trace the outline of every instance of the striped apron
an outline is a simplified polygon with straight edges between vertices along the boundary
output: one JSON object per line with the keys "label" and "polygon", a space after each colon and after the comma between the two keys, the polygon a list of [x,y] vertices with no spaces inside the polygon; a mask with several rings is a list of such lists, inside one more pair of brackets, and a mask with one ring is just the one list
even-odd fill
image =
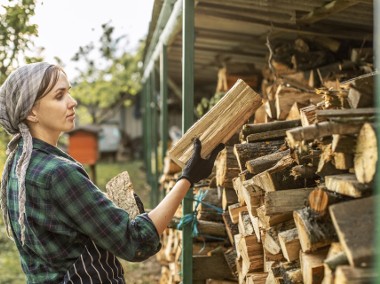
{"label": "striped apron", "polygon": [[97,246],[91,239],[85,246],[85,250],[82,255],[78,258],[68,270],[64,278],[63,284],[84,284],[113,283],[125,284],[123,268],[117,258],[109,252]]}

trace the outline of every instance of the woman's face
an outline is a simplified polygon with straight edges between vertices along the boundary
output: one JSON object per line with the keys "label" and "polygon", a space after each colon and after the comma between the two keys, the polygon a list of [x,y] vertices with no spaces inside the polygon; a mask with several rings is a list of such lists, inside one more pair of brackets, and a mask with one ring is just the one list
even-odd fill
{"label": "woman's face", "polygon": [[66,75],[61,70],[60,72],[59,78],[56,84],[49,93],[48,93],[36,102],[32,109],[32,113],[36,118],[36,123],[35,125],[39,133],[47,134],[59,137],[60,133],[72,130],[75,126],[75,107],[77,103],[72,97],[69,92],[71,87]]}

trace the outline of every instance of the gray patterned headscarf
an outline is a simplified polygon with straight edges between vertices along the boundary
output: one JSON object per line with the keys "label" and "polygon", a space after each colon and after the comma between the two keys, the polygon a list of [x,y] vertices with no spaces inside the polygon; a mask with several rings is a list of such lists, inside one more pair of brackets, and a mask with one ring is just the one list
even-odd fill
{"label": "gray patterned headscarf", "polygon": [[10,231],[9,218],[7,204],[7,187],[9,172],[9,163],[13,160],[19,140],[23,139],[23,146],[22,153],[16,165],[16,174],[18,179],[19,193],[19,223],[21,227],[21,241],[24,245],[25,237],[25,203],[26,199],[25,188],[25,175],[30,161],[32,149],[32,137],[27,126],[24,121],[30,112],[36,100],[38,91],[46,70],[52,65],[45,62],[40,62],[26,65],[15,70],[10,75],[0,88],[0,124],[6,131],[13,136],[7,147],[6,154],[8,155],[2,176],[1,193],[0,197],[4,220],[6,227],[8,236],[10,236]]}

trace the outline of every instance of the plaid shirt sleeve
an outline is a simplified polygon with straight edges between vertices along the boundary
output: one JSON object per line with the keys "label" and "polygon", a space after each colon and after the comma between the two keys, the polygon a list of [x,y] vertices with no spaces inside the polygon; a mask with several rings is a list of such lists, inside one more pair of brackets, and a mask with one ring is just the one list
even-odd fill
{"label": "plaid shirt sleeve", "polygon": [[127,212],[116,206],[112,201],[107,198],[105,194],[96,187],[87,176],[83,169],[78,165],[67,163],[62,163],[51,178],[51,194],[56,206],[60,207],[63,213],[64,222],[70,226],[91,238],[95,243],[119,257],[129,261],[142,261],[157,253],[161,249],[160,238],[154,225],[146,213],[139,215],[132,221]]}

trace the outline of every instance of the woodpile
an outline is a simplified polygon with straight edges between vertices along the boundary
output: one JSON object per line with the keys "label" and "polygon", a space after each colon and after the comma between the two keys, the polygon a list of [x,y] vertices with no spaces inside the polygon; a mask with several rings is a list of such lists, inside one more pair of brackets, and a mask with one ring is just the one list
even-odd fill
{"label": "woodpile", "polygon": [[[363,71],[353,62],[329,63],[323,66],[307,65],[307,55],[298,53],[293,59],[295,68],[287,68],[279,61],[273,60],[270,72],[264,78],[261,90],[264,104],[256,109],[255,116],[250,118],[239,130],[239,141],[233,144],[229,143],[217,158],[213,175],[194,187],[194,195],[207,191],[204,203],[197,207],[198,224],[210,221],[209,227],[222,225],[226,233],[211,236],[204,231],[194,238],[193,250],[194,268],[194,283],[322,283],[326,284],[343,283],[369,283],[380,275],[374,269],[375,204],[374,185],[378,156],[373,95],[374,73],[362,75]],[[168,228],[163,237],[163,248],[157,257],[163,262],[162,283],[179,283],[181,237],[177,230]],[[173,186],[176,176],[162,178],[162,186],[168,191]],[[187,148],[177,152],[185,153]]]}

